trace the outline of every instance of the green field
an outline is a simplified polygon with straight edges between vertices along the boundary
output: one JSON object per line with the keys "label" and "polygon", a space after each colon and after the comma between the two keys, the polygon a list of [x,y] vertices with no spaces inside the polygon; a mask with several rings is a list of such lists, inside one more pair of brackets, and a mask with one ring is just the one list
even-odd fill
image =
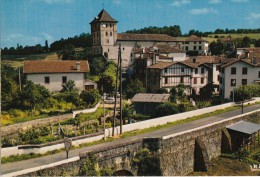
{"label": "green field", "polygon": [[[246,34],[211,34],[207,37],[202,37],[203,39],[208,41],[209,42],[217,41],[217,39],[221,38],[225,38],[231,36],[232,39],[238,38],[242,38],[246,36],[247,36],[252,39],[260,39],[260,33],[250,33]],[[220,38],[215,38],[215,35],[218,35],[219,37]]]}

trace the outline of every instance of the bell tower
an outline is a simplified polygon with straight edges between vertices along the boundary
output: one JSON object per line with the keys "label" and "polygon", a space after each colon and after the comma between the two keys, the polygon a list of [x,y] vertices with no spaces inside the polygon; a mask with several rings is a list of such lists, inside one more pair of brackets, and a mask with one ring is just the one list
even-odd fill
{"label": "bell tower", "polygon": [[117,40],[117,23],[118,21],[114,19],[103,9],[102,9],[100,13],[95,17],[93,21],[90,22],[91,27],[92,43],[92,54],[101,54],[105,56],[107,58],[109,58],[109,52],[111,52],[113,50],[115,43]]}

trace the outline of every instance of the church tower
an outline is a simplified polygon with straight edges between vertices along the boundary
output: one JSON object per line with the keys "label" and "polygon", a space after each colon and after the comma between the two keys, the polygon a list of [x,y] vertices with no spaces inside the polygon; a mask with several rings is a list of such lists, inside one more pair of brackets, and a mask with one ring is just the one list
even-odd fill
{"label": "church tower", "polygon": [[103,9],[94,20],[90,22],[91,27],[92,43],[92,54],[99,54],[104,55],[107,59],[112,57],[111,56],[112,52],[114,53],[115,43],[117,40],[117,23],[118,21],[114,19]]}

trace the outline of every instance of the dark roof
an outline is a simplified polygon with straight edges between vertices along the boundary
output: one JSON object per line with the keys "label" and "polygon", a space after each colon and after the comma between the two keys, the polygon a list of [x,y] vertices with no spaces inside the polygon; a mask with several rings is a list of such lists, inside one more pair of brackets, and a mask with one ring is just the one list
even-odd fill
{"label": "dark roof", "polygon": [[161,103],[165,102],[169,100],[170,94],[151,94],[143,93],[139,93],[135,95],[131,100],[133,102],[148,102],[157,103]]}
{"label": "dark roof", "polygon": [[172,42],[176,41],[175,38],[165,34],[140,34],[124,33],[118,33],[117,36],[117,40],[120,41],[146,41],[163,42]]}
{"label": "dark roof", "polygon": [[159,62],[155,64],[148,67],[146,68],[157,69],[161,69],[161,70],[170,66],[177,63],[178,62]]}
{"label": "dark roof", "polygon": [[239,132],[240,132],[251,135],[252,134],[258,131],[259,129],[260,131],[260,125],[258,124],[253,123],[244,121],[239,121],[241,122],[238,122],[232,125],[226,127],[231,130],[233,130]]}
{"label": "dark roof", "polygon": [[94,18],[94,20],[89,23],[91,24],[97,22],[112,22],[117,23],[118,21],[111,17],[106,10],[102,9],[104,10],[100,10],[102,11],[98,14],[98,16]]}
{"label": "dark roof", "polygon": [[235,59],[230,59],[230,61],[222,64],[221,67],[224,68],[225,68],[235,63],[239,62],[243,62],[254,67],[255,65],[256,67],[260,66],[260,61],[256,60],[256,64],[253,64],[251,60],[252,59],[241,59],[233,58]]}
{"label": "dark roof", "polygon": [[160,53],[184,53],[186,52],[182,50],[171,46],[169,45],[165,45],[157,44],[153,47],[157,47],[160,51]]}
{"label": "dark roof", "polygon": [[[67,73],[84,73],[89,71],[89,68],[88,61],[84,60],[68,60],[64,61],[60,60],[39,60],[35,61],[24,61],[24,73]],[[80,70],[77,70],[76,66],[77,62],[80,64]]]}
{"label": "dark roof", "polygon": [[185,41],[190,42],[209,42],[195,35],[192,35],[188,37],[185,39]]}

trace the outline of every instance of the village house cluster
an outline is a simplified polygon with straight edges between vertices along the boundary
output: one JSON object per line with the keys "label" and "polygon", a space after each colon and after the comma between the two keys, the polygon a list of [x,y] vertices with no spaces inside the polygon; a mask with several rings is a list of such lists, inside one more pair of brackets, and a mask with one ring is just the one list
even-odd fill
{"label": "village house cluster", "polygon": [[[130,76],[134,73],[136,77],[142,81],[147,91],[151,91],[163,88],[169,91],[174,86],[181,84],[187,86],[187,94],[199,94],[201,88],[210,83],[217,85],[215,93],[220,95],[224,98],[229,98],[234,88],[243,85],[255,83],[260,83],[260,48],[238,48],[236,58],[225,58],[217,56],[211,56],[209,52],[209,42],[199,37],[193,35],[186,38],[177,38],[164,34],[139,34],[117,33],[117,25],[118,21],[113,18],[103,9],[91,22],[92,47],[91,52],[95,55],[102,55],[106,60],[116,62],[118,58],[119,44],[121,47],[122,69]],[[88,61],[26,61],[24,65],[24,71],[27,75],[27,79],[31,80],[36,83],[43,85],[51,91],[58,91],[67,80],[74,80],[79,90],[89,90],[96,87],[95,83],[84,80],[83,72],[89,72]],[[190,53],[196,53],[196,56],[187,55]]]}

